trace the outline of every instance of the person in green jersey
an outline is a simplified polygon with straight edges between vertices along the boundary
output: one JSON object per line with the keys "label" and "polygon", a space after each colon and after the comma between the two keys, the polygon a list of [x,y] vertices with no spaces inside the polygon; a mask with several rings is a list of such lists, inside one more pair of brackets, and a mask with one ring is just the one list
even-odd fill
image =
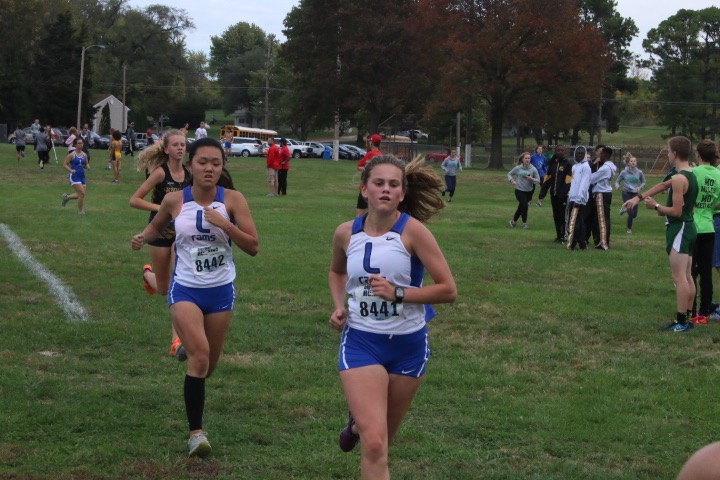
{"label": "person in green jersey", "polygon": [[694,212],[694,220],[697,232],[697,238],[693,252],[692,275],[697,290],[699,276],[699,309],[697,302],[697,295],[693,307],[693,323],[706,324],[710,313],[713,293],[712,263],[715,239],[713,216],[716,207],[720,202],[720,171],[714,165],[716,158],[716,144],[710,140],[702,140],[697,144],[696,149],[699,162],[693,170],[698,183],[699,193],[696,200]]}
{"label": "person in green jersey", "polygon": [[[677,308],[676,319],[660,330],[675,332],[685,332],[693,328],[693,324],[690,320],[692,306],[696,295],[696,291],[692,276],[692,254],[697,235],[693,215],[694,208],[698,194],[698,183],[690,165],[691,143],[688,138],[679,136],[669,139],[667,145],[669,162],[678,171],[674,176],[625,202],[624,207],[629,210],[635,207],[641,200],[645,201],[646,208],[656,210],[659,216],[665,216],[667,225],[666,234],[666,249],[676,290],[676,302]],[[667,204],[663,206],[654,199],[653,195],[664,191],[669,188]]]}

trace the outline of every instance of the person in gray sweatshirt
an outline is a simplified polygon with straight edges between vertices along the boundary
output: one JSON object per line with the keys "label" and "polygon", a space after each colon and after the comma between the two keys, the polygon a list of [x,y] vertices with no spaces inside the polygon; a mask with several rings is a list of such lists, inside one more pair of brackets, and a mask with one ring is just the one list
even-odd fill
{"label": "person in gray sweatshirt", "polygon": [[[620,189],[621,182],[623,184],[622,197],[624,203],[638,194],[646,185],[646,180],[642,171],[637,166],[637,159],[629,151],[625,156],[625,161],[626,167],[620,174],[614,184],[616,190]],[[634,208],[627,211],[627,234],[632,234],[633,221],[638,216],[638,208],[637,204]]]}
{"label": "person in gray sweatshirt", "polygon": [[617,168],[611,159],[613,151],[610,147],[603,146],[600,153],[600,158],[598,170],[591,174],[590,181],[593,191],[593,200],[597,214],[597,221],[593,224],[592,235],[597,249],[608,250],[610,245],[611,221],[610,209],[612,200],[612,192],[613,190],[612,179],[616,172]]}
{"label": "person in gray sweatshirt", "polygon": [[508,180],[515,186],[515,195],[518,202],[518,206],[512,220],[509,223],[512,228],[516,227],[517,219],[522,218],[523,228],[528,228],[527,220],[528,208],[529,203],[532,197],[534,186],[540,183],[540,179],[538,171],[531,163],[531,156],[529,152],[523,152],[518,159],[518,163],[507,175]]}

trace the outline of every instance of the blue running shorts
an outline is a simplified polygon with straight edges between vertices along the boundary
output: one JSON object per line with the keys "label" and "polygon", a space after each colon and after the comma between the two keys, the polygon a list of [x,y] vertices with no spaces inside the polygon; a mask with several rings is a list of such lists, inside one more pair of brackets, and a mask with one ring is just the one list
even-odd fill
{"label": "blue running shorts", "polygon": [[184,286],[178,283],[173,279],[170,284],[167,297],[169,306],[179,302],[189,302],[198,306],[204,315],[233,310],[235,297],[234,285],[232,282],[218,287],[202,288],[192,288]]}
{"label": "blue running shorts", "polygon": [[396,334],[392,335],[367,332],[347,327],[342,332],[338,366],[339,371],[373,365],[381,365],[391,374],[420,377],[426,373],[427,363],[431,355],[431,351],[429,347],[429,333],[426,326],[416,332],[400,335]]}

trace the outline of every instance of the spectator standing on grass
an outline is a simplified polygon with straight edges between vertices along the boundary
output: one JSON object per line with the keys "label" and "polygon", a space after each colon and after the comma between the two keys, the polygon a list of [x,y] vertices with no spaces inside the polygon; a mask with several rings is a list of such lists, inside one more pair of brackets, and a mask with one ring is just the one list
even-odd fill
{"label": "spectator standing on grass", "polygon": [[203,138],[190,145],[188,166],[194,179],[192,185],[166,195],[155,218],[143,231],[132,238],[131,247],[137,251],[146,243],[155,239],[174,221],[176,230],[175,245],[177,256],[168,298],[173,323],[183,343],[187,356],[187,370],[184,381],[184,397],[189,431],[188,456],[206,457],[212,451],[203,427],[206,381],[216,369],[231,322],[235,299],[234,281],[236,274],[232,246],[233,242],[245,253],[255,257],[259,250],[258,234],[247,201],[241,193],[218,186],[224,169],[224,149],[216,139]]}
{"label": "spectator standing on grass", "polygon": [[187,137],[189,129],[189,123],[185,123],[183,127],[179,129],[180,132],[186,137]]}
{"label": "spectator standing on grass", "polygon": [[720,317],[712,308],[713,287],[712,268],[713,255],[715,243],[715,234],[713,216],[716,207],[720,202],[720,171],[715,166],[717,154],[716,144],[707,138],[696,145],[696,150],[698,157],[698,165],[691,170],[697,179],[699,191],[694,207],[693,220],[696,226],[697,236],[692,255],[692,278],[697,292],[699,279],[699,309],[696,295],[693,302],[691,319],[694,323],[706,324],[709,318],[718,321]]}
{"label": "spectator standing on grass", "polygon": [[78,200],[78,214],[85,215],[84,206],[84,202],[86,195],[86,180],[85,171],[90,168],[90,164],[82,149],[82,138],[76,138],[73,142],[74,150],[68,154],[62,167],[69,172],[69,182],[75,192],[69,195],[63,192],[61,205],[65,207],[69,200]]}
{"label": "spectator standing on grass", "polygon": [[43,129],[39,121],[39,119],[35,119],[33,124],[31,124],[31,132],[34,136],[43,131]]}
{"label": "spectator standing on grass", "polygon": [[150,125],[146,131],[146,141],[148,146],[153,145],[155,142],[154,134],[153,129]]}
{"label": "spectator standing on grass", "polygon": [[44,169],[45,164],[49,163],[50,159],[49,152],[52,147],[51,137],[42,130],[36,134],[35,139],[35,143],[34,147],[37,153],[40,169]]}
{"label": "spectator standing on grass", "polygon": [[269,137],[268,142],[269,146],[266,159],[267,179],[269,190],[268,196],[272,197],[277,195],[278,189],[278,171],[280,160],[280,149],[276,143],[274,137]]}
{"label": "spectator standing on grass", "polygon": [[[356,168],[358,172],[362,173],[368,161],[377,156],[381,155],[380,147],[382,140],[381,135],[377,134],[369,135],[369,140],[370,148],[363,157],[359,160]],[[366,212],[368,207],[367,201],[360,190],[358,193],[358,198],[356,204],[356,216],[359,216]]]}
{"label": "spectator standing on grass", "polygon": [[90,162],[91,157],[90,152],[90,148],[94,145],[94,141],[90,133],[89,128],[89,124],[85,123],[82,128],[78,135],[83,141],[83,150]]}
{"label": "spectator standing on grass", "polygon": [[[543,180],[548,170],[548,163],[546,158],[543,153],[543,145],[538,145],[535,150],[535,153],[531,157],[531,163],[537,170],[542,183]],[[540,198],[536,204],[539,207],[543,207],[542,203],[540,200]],[[534,184],[531,196],[531,201],[535,191],[535,186]]]}
{"label": "spectator standing on grass", "polygon": [[76,127],[71,127],[68,132],[68,136],[65,140],[65,144],[68,148],[68,153],[71,153],[74,149],[74,145],[75,145],[74,141],[77,137],[77,131]]}
{"label": "spectator standing on grass", "polygon": [[208,136],[206,128],[205,129],[206,125],[204,121],[201,121],[199,127],[196,129],[195,134],[195,139],[198,140],[204,138]]}
{"label": "spectator standing on grass", "polygon": [[588,203],[590,192],[590,178],[592,173],[587,156],[587,151],[585,147],[581,146],[575,148],[574,155],[575,163],[572,168],[572,179],[569,192],[568,201],[567,240],[567,248],[574,251],[579,244],[581,250],[587,250],[587,238],[585,230],[588,213]]}
{"label": "spectator standing on grass", "polygon": [[556,233],[555,243],[562,243],[566,238],[566,221],[565,216],[567,208],[569,190],[570,186],[572,166],[571,162],[565,158],[565,148],[562,146],[557,146],[542,185],[538,199],[540,200],[544,199],[548,191],[550,192],[553,217]]}
{"label": "spectator standing on grass", "polygon": [[25,139],[25,133],[20,124],[18,124],[14,132],[15,140],[16,152],[17,162],[20,163],[21,158],[25,157],[26,142]]}
{"label": "spectator standing on grass", "polygon": [[127,146],[125,151],[125,155],[134,156],[134,152],[136,148],[135,142],[136,138],[136,134],[134,128],[135,125],[134,122],[130,122],[127,127],[125,135],[127,142]]}
{"label": "spectator standing on grass", "polygon": [[611,226],[611,212],[612,192],[613,188],[612,183],[612,179],[617,169],[611,159],[612,153],[612,149],[608,147],[603,147],[600,152],[597,164],[597,170],[591,174],[590,182],[592,189],[592,200],[594,204],[594,210],[596,213],[596,220],[593,224],[593,230],[592,235],[595,242],[595,249],[608,250],[610,246]]}
{"label": "spectator standing on grass", "polygon": [[[666,247],[676,292],[676,319],[661,330],[675,332],[685,332],[693,328],[691,311],[696,292],[692,276],[692,254],[697,234],[693,216],[694,207],[698,194],[698,183],[689,163],[691,148],[690,140],[685,137],[673,137],[668,140],[668,160],[676,171],[675,175],[624,203],[625,208],[629,210],[644,200],[646,208],[656,210],[659,216],[666,216]],[[665,191],[670,187],[666,206],[661,206],[652,196]]]}
{"label": "spectator standing on grass", "polygon": [[[334,310],[330,317],[330,327],[342,334],[338,367],[349,410],[348,423],[339,436],[340,449],[348,453],[361,443],[361,478],[390,479],[388,460],[389,448],[425,376],[430,350],[425,304],[450,303],[456,299],[457,291],[451,271],[435,238],[423,223],[445,206],[439,194],[443,187],[440,177],[417,160],[408,164],[391,155],[380,155],[369,161],[362,172],[361,192],[368,199],[368,213],[338,226],[333,237],[329,284]],[[422,282],[425,267],[434,282],[425,287]]]}
{"label": "spectator standing on grass", "polygon": [[287,182],[288,172],[290,168],[290,162],[292,155],[289,149],[287,140],[283,138],[281,141],[281,145],[278,166],[278,195],[287,195]]}
{"label": "spectator standing on grass", "polygon": [[[620,185],[623,185],[622,195],[623,203],[637,195],[637,193],[645,187],[646,181],[644,174],[637,166],[637,159],[629,151],[625,156],[626,167],[620,174],[615,182],[615,190],[620,189]],[[633,222],[638,214],[638,206],[632,209],[627,212],[627,234],[632,234]]]}
{"label": "spectator standing on grass", "polygon": [[523,228],[527,229],[529,227],[527,222],[528,212],[528,207],[534,190],[534,186],[540,183],[540,178],[537,169],[530,163],[531,157],[530,152],[523,152],[518,159],[518,163],[507,175],[508,180],[515,188],[515,196],[518,202],[518,206],[514,214],[513,218],[509,223],[512,228],[516,227],[517,220],[521,217],[523,224]]}
{"label": "spectator standing on grass", "polygon": [[453,197],[456,189],[457,179],[457,172],[462,170],[462,166],[455,149],[450,152],[449,156],[444,159],[441,165],[441,168],[444,173],[446,186],[442,193],[445,197],[445,193],[449,193],[449,197],[448,202],[452,202]]}
{"label": "spectator standing on grass", "polygon": [[[147,148],[140,153],[137,167],[138,171],[145,171],[147,178],[131,197],[130,202],[131,207],[150,212],[148,223],[152,222],[160,208],[162,201],[167,194],[181,190],[191,184],[192,176],[183,163],[186,147],[186,137],[178,130],[170,130],[157,144]],[[151,295],[156,293],[167,295],[170,283],[174,256],[172,248],[176,237],[175,226],[172,221],[154,240],[148,242],[152,263],[143,265],[143,285],[146,292]],[[171,345],[169,353],[181,361],[187,358],[179,336],[173,326]],[[152,191],[151,201],[144,199]]]}

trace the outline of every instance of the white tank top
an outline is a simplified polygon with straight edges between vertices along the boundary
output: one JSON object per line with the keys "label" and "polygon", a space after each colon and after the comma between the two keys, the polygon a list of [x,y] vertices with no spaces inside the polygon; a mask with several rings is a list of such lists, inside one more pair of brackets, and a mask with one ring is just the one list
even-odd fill
{"label": "white tank top", "polygon": [[382,299],[374,295],[367,282],[371,274],[376,274],[385,278],[394,285],[406,288],[421,287],[425,268],[418,258],[410,255],[400,238],[406,224],[411,217],[403,212],[399,219],[388,233],[378,237],[371,237],[362,230],[367,215],[356,218],[352,227],[352,234],[347,251],[347,268],[348,280],[345,288],[350,297],[348,301],[348,326],[363,331],[387,334],[410,334],[424,327],[426,319],[426,310],[423,304],[404,303],[400,304]]}
{"label": "white tank top", "polygon": [[[230,238],[222,229],[211,224],[204,219],[204,208],[196,203],[192,197],[190,186],[183,188],[183,204],[180,213],[174,222],[176,231],[175,245],[176,261],[174,272],[174,280],[183,286],[195,288],[208,288],[224,285],[233,282],[236,275]],[[217,186],[217,193],[210,207],[217,210],[224,216],[230,219],[224,204],[225,189]]]}

